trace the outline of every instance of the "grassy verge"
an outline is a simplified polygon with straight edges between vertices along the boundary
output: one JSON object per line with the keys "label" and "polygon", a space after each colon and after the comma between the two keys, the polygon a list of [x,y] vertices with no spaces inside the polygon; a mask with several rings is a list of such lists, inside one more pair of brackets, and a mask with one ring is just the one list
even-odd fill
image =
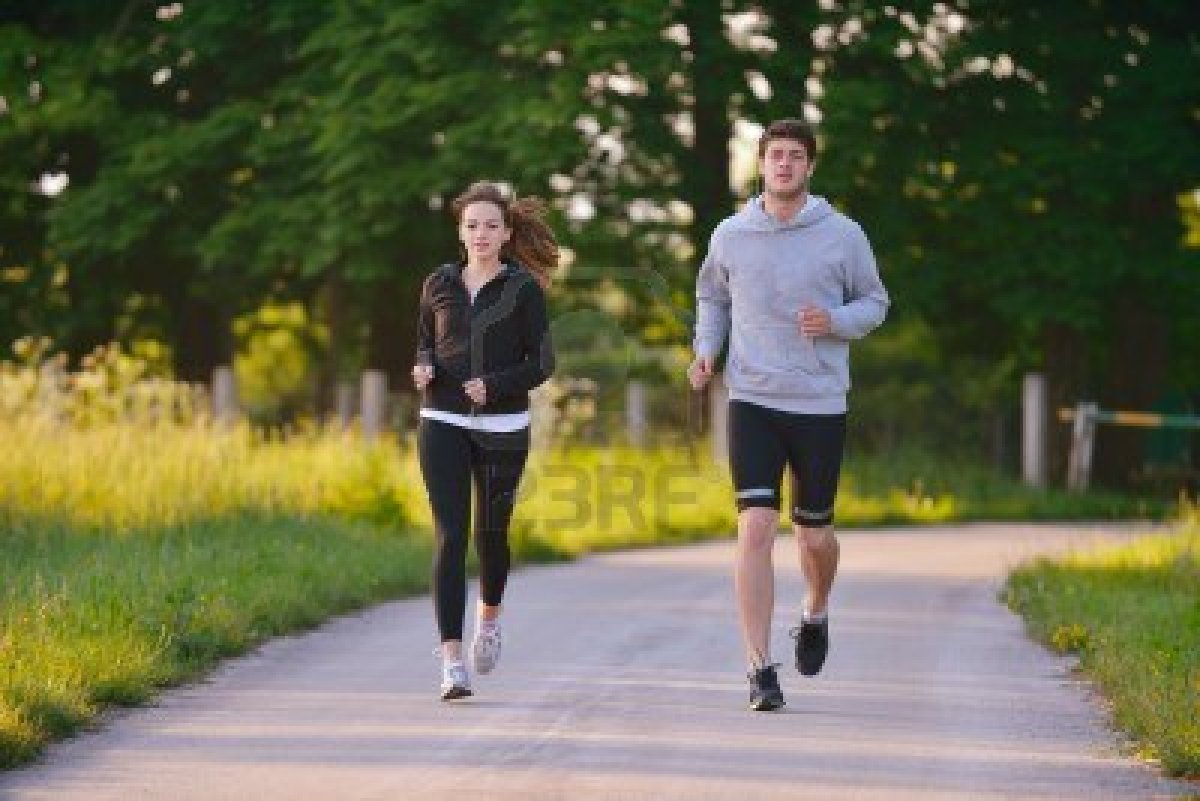
{"label": "grassy verge", "polygon": [[914,523],[943,523],[985,520],[1018,521],[1163,519],[1177,506],[1166,500],[1137,497],[1099,490],[1077,495],[1058,489],[1036,490],[987,466],[922,451],[903,451],[895,453],[849,456],[838,495],[837,518],[841,525],[870,525]]}
{"label": "grassy verge", "polygon": [[1145,537],[1127,545],[1063,558],[1039,560],[1012,573],[1005,590],[1006,603],[1025,617],[1033,634],[1058,652],[1078,654],[1081,668],[1093,678],[1111,701],[1114,723],[1133,737],[1142,756],[1159,761],[1168,775],[1200,776],[1200,516],[1193,511],[1175,534]]}
{"label": "grassy verge", "polygon": [[68,735],[89,723],[104,706],[138,704],[161,688],[198,675],[223,657],[239,653],[269,637],[316,624],[330,615],[426,587],[430,552],[427,538],[331,518],[241,517],[114,534],[51,522],[9,519],[0,522],[5,551],[0,574],[0,767],[10,767],[33,757],[47,741]]}

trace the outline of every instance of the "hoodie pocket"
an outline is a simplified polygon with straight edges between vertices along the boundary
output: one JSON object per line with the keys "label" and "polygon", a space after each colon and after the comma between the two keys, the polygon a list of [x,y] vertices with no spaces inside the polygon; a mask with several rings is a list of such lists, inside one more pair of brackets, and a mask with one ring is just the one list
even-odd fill
{"label": "hoodie pocket", "polygon": [[822,369],[811,338],[802,336],[795,324],[768,324],[744,325],[734,327],[736,354],[747,374],[780,374],[817,373]]}
{"label": "hoodie pocket", "polygon": [[827,375],[836,390],[844,392],[850,388],[849,357],[850,344],[846,340],[834,337],[820,337],[815,340],[815,354],[821,366],[821,371]]}

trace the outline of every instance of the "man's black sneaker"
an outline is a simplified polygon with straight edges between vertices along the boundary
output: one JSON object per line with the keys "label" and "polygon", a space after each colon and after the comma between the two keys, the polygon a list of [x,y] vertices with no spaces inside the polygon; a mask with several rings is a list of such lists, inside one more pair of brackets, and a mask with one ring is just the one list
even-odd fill
{"label": "man's black sneaker", "polygon": [[790,633],[796,639],[796,665],[799,672],[806,676],[814,676],[820,671],[825,661],[829,649],[828,617],[818,622],[802,621],[800,626],[793,628]]}
{"label": "man's black sneaker", "polygon": [[751,686],[750,708],[755,711],[771,711],[782,707],[785,703],[774,666],[768,665],[753,670],[748,676]]}

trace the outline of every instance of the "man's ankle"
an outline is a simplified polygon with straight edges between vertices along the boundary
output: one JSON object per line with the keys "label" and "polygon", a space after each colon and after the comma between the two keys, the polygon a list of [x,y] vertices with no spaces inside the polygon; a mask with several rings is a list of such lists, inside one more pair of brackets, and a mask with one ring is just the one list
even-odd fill
{"label": "man's ankle", "polygon": [[805,607],[802,611],[801,620],[806,623],[821,623],[827,620],[828,616],[828,611],[827,607],[823,608],[818,611]]}

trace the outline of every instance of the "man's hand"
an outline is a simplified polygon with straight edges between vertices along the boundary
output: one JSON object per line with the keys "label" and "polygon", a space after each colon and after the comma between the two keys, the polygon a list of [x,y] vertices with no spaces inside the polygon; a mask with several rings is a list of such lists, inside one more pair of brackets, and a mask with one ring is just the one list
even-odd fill
{"label": "man's hand", "polygon": [[693,389],[698,391],[704,389],[711,379],[714,371],[714,357],[697,357],[688,368],[688,378]]}
{"label": "man's hand", "polygon": [[433,379],[434,369],[433,365],[415,365],[412,369],[412,376],[415,387],[419,390],[425,389]]}
{"label": "man's hand", "polygon": [[481,406],[486,403],[486,386],[484,382],[481,378],[475,378],[463,383],[463,389],[472,402]]}
{"label": "man's hand", "polygon": [[805,305],[797,314],[797,322],[801,334],[806,337],[814,337],[827,335],[832,332],[830,314],[827,310],[811,305]]}

